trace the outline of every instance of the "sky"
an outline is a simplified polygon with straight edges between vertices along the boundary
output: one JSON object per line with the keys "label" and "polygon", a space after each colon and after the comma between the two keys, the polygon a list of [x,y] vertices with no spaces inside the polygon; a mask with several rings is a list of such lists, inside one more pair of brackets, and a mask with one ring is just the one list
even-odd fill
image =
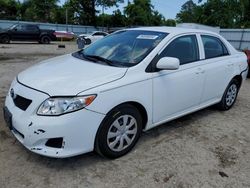
{"label": "sky", "polygon": [[[181,9],[181,6],[188,0],[151,0],[151,2],[154,7],[154,9],[161,13],[166,19],[175,19],[176,15]],[[107,8],[105,9],[105,13],[110,14],[112,14],[113,11],[117,9],[117,7],[110,7],[112,8]],[[122,11],[123,9],[127,4],[127,0],[124,0],[124,3],[121,4],[120,3],[118,8]],[[67,0],[60,0],[61,4],[65,4],[63,3]],[[197,0],[192,0],[196,3],[199,1]],[[97,9],[100,10],[101,10],[101,7]]]}

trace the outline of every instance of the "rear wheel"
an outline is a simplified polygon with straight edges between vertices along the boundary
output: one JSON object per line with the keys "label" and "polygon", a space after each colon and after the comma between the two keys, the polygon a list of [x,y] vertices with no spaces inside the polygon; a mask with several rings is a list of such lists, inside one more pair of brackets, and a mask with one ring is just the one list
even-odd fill
{"label": "rear wheel", "polygon": [[42,36],[40,42],[43,44],[49,44],[51,40],[49,36]]}
{"label": "rear wheel", "polygon": [[225,91],[221,101],[217,105],[217,107],[221,110],[225,111],[230,109],[234,104],[237,98],[238,92],[239,92],[240,84],[238,80],[234,79],[229,83],[229,84]]}
{"label": "rear wheel", "polygon": [[3,35],[1,36],[0,37],[0,42],[6,44],[10,43],[10,36],[8,35]]}
{"label": "rear wheel", "polygon": [[123,105],[118,107],[113,110],[107,115],[99,129],[97,134],[95,146],[95,150],[100,154],[110,158],[117,158],[124,155],[130,151],[134,146],[138,140],[140,136],[142,129],[142,119],[140,114],[138,110],[134,107],[130,105]]}

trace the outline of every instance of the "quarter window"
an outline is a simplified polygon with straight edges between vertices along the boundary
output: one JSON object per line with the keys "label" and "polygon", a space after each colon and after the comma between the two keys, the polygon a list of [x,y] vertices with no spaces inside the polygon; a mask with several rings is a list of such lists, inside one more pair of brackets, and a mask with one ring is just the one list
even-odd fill
{"label": "quarter window", "polygon": [[195,35],[187,35],[178,38],[172,41],[163,51],[160,56],[160,58],[165,57],[174,57],[179,59],[181,65],[193,62],[199,60],[199,53],[197,40]]}
{"label": "quarter window", "polygon": [[205,57],[206,59],[218,57],[222,56],[229,55],[228,51],[224,44],[223,44],[221,40],[215,37],[203,35],[201,36],[204,48],[205,53]]}

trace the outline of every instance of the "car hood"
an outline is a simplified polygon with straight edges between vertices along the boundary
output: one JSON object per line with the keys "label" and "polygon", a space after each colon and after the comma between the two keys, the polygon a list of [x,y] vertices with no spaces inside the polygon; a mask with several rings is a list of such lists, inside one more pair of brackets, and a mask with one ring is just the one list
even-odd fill
{"label": "car hood", "polygon": [[122,78],[125,74],[128,68],[115,67],[96,63],[87,61],[73,57],[71,54],[69,54],[47,60],[29,68],[18,75],[18,81],[23,84],[29,87],[45,92],[51,96],[59,96],[76,95],[81,92]]}

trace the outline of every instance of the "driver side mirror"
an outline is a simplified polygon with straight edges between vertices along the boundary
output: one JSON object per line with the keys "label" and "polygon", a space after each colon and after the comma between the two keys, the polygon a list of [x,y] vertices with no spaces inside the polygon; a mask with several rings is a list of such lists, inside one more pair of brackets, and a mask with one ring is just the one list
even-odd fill
{"label": "driver side mirror", "polygon": [[164,70],[175,70],[179,69],[180,63],[179,59],[178,58],[168,57],[164,57],[162,58],[157,62],[156,67],[157,69]]}

